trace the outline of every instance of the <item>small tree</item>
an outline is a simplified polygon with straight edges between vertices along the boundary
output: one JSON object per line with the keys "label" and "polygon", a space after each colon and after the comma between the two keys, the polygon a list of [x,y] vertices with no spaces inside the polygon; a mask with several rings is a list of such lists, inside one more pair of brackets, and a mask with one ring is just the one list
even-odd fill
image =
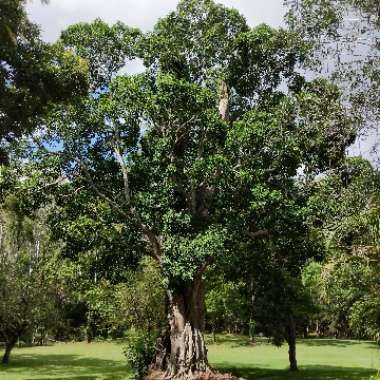
{"label": "small tree", "polygon": [[32,219],[25,215],[18,200],[14,195],[10,195],[6,199],[0,215],[0,332],[0,338],[5,344],[5,351],[2,361],[5,365],[9,362],[10,354],[17,341],[27,333],[34,334],[41,334],[45,328],[49,328],[54,320],[55,296],[55,290],[53,285],[50,281],[49,274],[46,270],[46,257],[48,237],[46,232],[46,228],[41,219],[36,218]]}

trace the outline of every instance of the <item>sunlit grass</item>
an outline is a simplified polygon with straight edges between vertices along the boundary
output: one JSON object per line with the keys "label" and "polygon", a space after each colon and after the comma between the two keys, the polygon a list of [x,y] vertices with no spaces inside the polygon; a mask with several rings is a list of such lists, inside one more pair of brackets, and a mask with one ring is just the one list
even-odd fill
{"label": "sunlit grass", "polygon": [[371,342],[344,341],[312,339],[300,341],[297,346],[297,353],[300,369],[299,373],[292,373],[288,371],[287,345],[277,348],[267,343],[267,340],[261,340],[253,346],[249,344],[248,340],[231,336],[219,337],[221,343],[210,347],[210,360],[216,367],[227,370],[246,379],[261,380],[368,380],[371,375],[375,374],[380,367],[380,351],[379,346]]}
{"label": "sunlit grass", "polygon": [[11,357],[11,363],[6,367],[0,367],[0,380],[52,379],[89,380],[115,380],[130,379],[131,375],[122,352],[122,346],[118,344],[104,342],[88,344],[84,343],[69,343],[58,344],[48,347],[39,347],[15,349]]}

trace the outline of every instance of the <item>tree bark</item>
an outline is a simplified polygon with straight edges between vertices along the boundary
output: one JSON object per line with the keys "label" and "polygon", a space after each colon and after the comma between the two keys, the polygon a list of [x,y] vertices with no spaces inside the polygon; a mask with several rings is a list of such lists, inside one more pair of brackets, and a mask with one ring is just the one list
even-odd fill
{"label": "tree bark", "polygon": [[293,371],[298,371],[298,366],[296,356],[296,326],[293,317],[290,317],[287,328],[287,335],[286,339],[288,344],[289,350],[288,350],[290,366],[290,370]]}
{"label": "tree bark", "polygon": [[225,81],[221,81],[219,91],[219,104],[218,106],[219,112],[223,120],[228,123],[229,122],[229,118],[230,98],[229,89],[227,84]]}
{"label": "tree bark", "polygon": [[207,355],[207,351],[203,335],[205,327],[205,299],[204,284],[202,279],[196,279],[190,284],[185,285],[175,291],[169,293],[169,311],[170,339],[161,338],[160,345],[161,349],[157,350],[153,371],[158,371],[163,372],[166,379],[180,378],[191,379],[200,378],[212,373],[208,363]]}
{"label": "tree bark", "polygon": [[17,336],[16,338],[12,338],[8,341],[5,344],[5,352],[2,359],[2,364],[7,364],[9,363],[10,355],[12,350],[15,346],[17,342]]}

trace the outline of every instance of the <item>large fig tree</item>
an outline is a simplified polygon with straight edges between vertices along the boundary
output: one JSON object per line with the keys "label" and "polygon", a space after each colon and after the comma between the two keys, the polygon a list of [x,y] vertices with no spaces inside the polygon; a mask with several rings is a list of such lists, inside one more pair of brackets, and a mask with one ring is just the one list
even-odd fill
{"label": "large fig tree", "polygon": [[[205,326],[205,281],[209,267],[220,268],[231,259],[237,260],[247,242],[281,236],[282,216],[296,212],[297,170],[301,168],[308,178],[339,163],[353,137],[351,128],[339,101],[339,91],[324,81],[306,83],[295,71],[295,65],[305,57],[305,49],[291,33],[274,30],[264,25],[251,29],[238,11],[215,4],[212,0],[183,0],[173,13],[158,21],[153,31],[144,35],[121,24],[111,28],[100,21],[89,25],[79,24],[68,29],[62,36],[62,42],[90,60],[92,91],[74,106],[60,108],[50,117],[48,134],[42,137],[50,144],[37,143],[42,150],[35,158],[66,181],[60,181],[62,230],[69,239],[76,233],[62,221],[96,219],[108,221],[121,233],[140,245],[140,253],[153,257],[161,269],[166,285],[169,315],[168,324],[168,339],[162,339],[152,369],[169,378],[199,378],[213,373],[209,366],[203,333]],[[124,61],[136,57],[143,59],[146,69],[141,75],[130,76],[117,73]],[[87,229],[89,243],[97,232]],[[125,253],[134,249],[126,245]],[[74,201],[79,207],[69,207]]]}

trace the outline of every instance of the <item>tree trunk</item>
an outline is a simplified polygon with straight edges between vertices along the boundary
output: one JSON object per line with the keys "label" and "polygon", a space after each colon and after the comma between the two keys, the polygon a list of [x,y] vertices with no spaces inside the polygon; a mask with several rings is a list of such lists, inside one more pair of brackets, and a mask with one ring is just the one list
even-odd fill
{"label": "tree trunk", "polygon": [[303,331],[303,335],[304,339],[308,339],[309,335],[309,329],[308,325],[305,325]]}
{"label": "tree trunk", "polygon": [[219,112],[223,120],[228,123],[229,121],[229,116],[230,100],[229,89],[227,84],[225,81],[221,81],[219,91]]}
{"label": "tree trunk", "polygon": [[289,353],[290,370],[293,371],[298,371],[298,368],[296,356],[296,328],[295,323],[293,317],[290,317],[287,329],[287,338],[286,338],[289,348],[288,355]]}
{"label": "tree trunk", "polygon": [[157,352],[153,371],[159,371],[163,372],[166,379],[180,378],[193,379],[200,378],[212,373],[208,363],[207,354],[203,333],[205,328],[205,303],[204,284],[202,279],[198,279],[189,284],[185,285],[173,292],[169,292],[169,310],[170,340],[161,339],[161,348]]}
{"label": "tree trunk", "polygon": [[251,344],[255,344],[255,321],[254,321],[251,316],[249,323],[249,339]]}
{"label": "tree trunk", "polygon": [[213,325],[212,330],[212,338],[214,345],[216,342],[216,330],[215,325]]}
{"label": "tree trunk", "polygon": [[12,350],[15,346],[17,342],[17,337],[15,338],[13,338],[5,343],[5,352],[2,359],[2,364],[7,364],[9,363],[10,355]]}

